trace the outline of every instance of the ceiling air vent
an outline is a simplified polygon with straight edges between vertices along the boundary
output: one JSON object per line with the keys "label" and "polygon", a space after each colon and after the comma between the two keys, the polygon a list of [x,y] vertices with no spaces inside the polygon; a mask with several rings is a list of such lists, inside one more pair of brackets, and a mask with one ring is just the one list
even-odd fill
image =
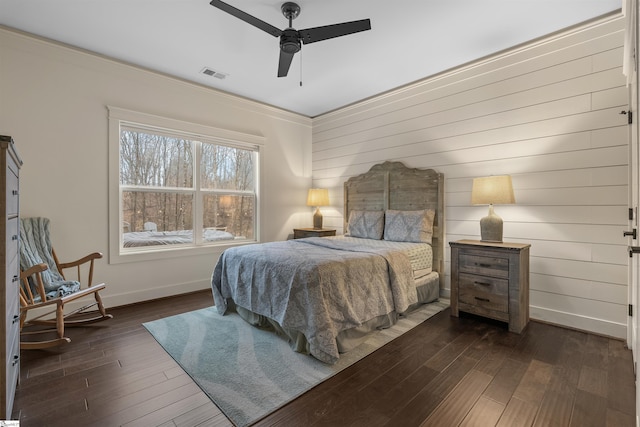
{"label": "ceiling air vent", "polygon": [[204,67],[201,71],[203,74],[217,78],[222,80],[226,78],[228,74],[216,71],[208,67]]}

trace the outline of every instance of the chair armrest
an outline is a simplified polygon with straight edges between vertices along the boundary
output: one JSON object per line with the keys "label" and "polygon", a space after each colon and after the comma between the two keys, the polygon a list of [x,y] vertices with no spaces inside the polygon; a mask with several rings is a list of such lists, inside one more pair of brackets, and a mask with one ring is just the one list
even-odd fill
{"label": "chair armrest", "polygon": [[[63,263],[59,262],[59,260],[56,254],[55,250],[52,249],[52,255],[58,269],[58,270],[65,279],[66,280],[63,270],[68,268],[75,267],[76,269],[77,280],[81,282],[81,283],[85,283],[88,287],[92,286],[94,263],[95,259],[98,259],[103,257],[102,253],[96,252],[92,253],[81,258],[75,261]],[[87,263],[89,264],[88,273],[88,277],[86,281],[81,280],[81,266]]]}
{"label": "chair armrest", "polygon": [[58,263],[58,268],[60,269],[64,269],[72,267],[76,267],[91,261],[95,259],[99,259],[103,257],[103,255],[102,254],[98,252],[94,252],[79,259],[74,261],[63,263]]}
{"label": "chair armrest", "polygon": [[38,308],[44,307],[55,304],[58,305],[62,305],[63,301],[61,297],[56,297],[58,298],[51,299],[44,301],[32,304],[29,304],[25,306],[21,306],[20,309],[21,312],[27,312],[30,310]]}
{"label": "chair armrest", "polygon": [[33,275],[44,271],[48,269],[48,265],[44,263],[40,263],[33,266],[26,270],[22,271],[21,270],[20,278],[23,279],[27,278]]}

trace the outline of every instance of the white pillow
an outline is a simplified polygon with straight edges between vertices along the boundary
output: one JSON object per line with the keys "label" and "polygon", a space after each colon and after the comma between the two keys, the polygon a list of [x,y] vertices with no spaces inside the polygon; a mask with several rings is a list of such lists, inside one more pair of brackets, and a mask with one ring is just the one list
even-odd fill
{"label": "white pillow", "polygon": [[413,242],[432,243],[433,229],[433,223],[435,212],[432,208],[427,210],[406,211],[392,210],[387,210],[385,213],[384,240],[406,242]]}

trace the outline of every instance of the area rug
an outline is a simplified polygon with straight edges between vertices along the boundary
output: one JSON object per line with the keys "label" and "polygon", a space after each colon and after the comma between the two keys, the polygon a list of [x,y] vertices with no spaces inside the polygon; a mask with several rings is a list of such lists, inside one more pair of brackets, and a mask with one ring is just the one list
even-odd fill
{"label": "area rug", "polygon": [[391,328],[375,332],[362,344],[355,349],[342,355],[335,365],[327,365],[310,356],[294,352],[286,341],[274,333],[251,326],[234,313],[220,316],[214,306],[145,323],[144,326],[232,422],[240,427],[249,425],[270,413],[386,344],[449,306],[449,300],[441,299],[421,307],[402,319]]}

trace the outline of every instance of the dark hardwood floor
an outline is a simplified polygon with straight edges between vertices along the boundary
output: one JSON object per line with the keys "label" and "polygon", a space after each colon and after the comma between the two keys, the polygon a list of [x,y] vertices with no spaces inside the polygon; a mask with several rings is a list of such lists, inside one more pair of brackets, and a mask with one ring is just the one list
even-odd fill
{"label": "dark hardwood floor", "polygon": [[[453,318],[447,310],[439,314],[257,423],[261,426],[459,426],[633,426],[635,417],[635,388],[631,354],[622,341],[534,322],[520,335],[507,332],[505,325],[470,316]],[[230,426],[229,421],[140,324],[147,321],[212,305],[211,292],[202,292],[125,307],[111,309],[114,319],[91,327],[68,329],[71,344],[52,350],[22,351],[21,378],[14,407],[14,418],[20,418],[21,426]]]}

